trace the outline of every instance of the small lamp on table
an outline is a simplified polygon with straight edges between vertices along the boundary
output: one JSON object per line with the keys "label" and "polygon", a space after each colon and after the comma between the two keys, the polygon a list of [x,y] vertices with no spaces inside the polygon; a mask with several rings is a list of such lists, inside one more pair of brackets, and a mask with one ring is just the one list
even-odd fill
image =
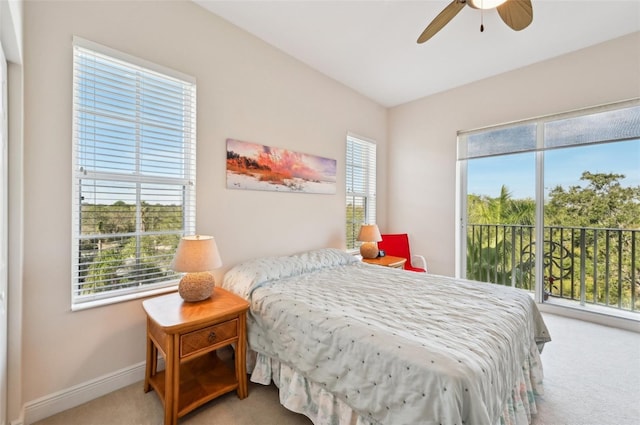
{"label": "small lamp on table", "polygon": [[360,253],[363,258],[372,259],[377,257],[379,253],[378,249],[377,242],[382,241],[381,235],[377,225],[375,224],[363,224],[360,229],[360,231],[357,240],[363,242],[360,248]]}
{"label": "small lamp on table", "polygon": [[172,270],[179,272],[186,272],[179,284],[179,294],[186,302],[195,302],[204,300],[208,298],[212,295],[215,284],[214,277],[211,270],[221,267],[222,263],[215,240],[212,236],[198,235],[186,236],[181,238],[173,260],[170,266]]}

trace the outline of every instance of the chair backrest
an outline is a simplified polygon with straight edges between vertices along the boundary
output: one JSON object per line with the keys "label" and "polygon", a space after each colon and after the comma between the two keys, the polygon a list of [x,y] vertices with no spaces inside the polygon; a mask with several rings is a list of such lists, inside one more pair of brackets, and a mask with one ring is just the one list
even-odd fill
{"label": "chair backrest", "polygon": [[407,259],[410,266],[411,262],[411,256],[408,237],[408,234],[404,233],[405,234],[385,234],[381,235],[383,240],[377,244],[380,250],[384,250],[386,254]]}

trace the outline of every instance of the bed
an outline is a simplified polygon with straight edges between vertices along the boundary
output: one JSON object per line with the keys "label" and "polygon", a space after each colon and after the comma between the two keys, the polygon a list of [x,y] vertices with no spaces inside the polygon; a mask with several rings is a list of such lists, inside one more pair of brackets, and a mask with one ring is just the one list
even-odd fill
{"label": "bed", "polygon": [[316,424],[348,425],[393,424],[493,425],[504,424],[527,425],[536,411],[536,396],[542,393],[542,367],[539,353],[550,336],[536,305],[528,293],[501,286],[365,264],[346,252],[335,249],[319,249],[289,256],[254,259],[235,266],[225,274],[222,285],[251,302],[247,325],[251,380],[267,386],[273,381],[279,389],[280,402],[289,409],[306,415]]}

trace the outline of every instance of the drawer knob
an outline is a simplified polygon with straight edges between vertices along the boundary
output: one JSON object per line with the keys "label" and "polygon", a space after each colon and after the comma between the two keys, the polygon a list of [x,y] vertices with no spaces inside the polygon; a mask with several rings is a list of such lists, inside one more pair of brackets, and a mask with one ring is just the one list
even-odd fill
{"label": "drawer knob", "polygon": [[216,337],[216,335],[214,331],[211,331],[208,336],[208,341],[211,342],[215,341]]}

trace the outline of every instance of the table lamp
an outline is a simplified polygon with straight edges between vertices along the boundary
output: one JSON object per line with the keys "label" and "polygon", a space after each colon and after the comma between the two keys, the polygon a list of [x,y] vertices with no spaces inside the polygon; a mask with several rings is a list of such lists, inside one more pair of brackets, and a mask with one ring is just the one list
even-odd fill
{"label": "table lamp", "polygon": [[186,272],[179,284],[179,294],[186,302],[195,302],[207,299],[211,296],[215,285],[215,281],[211,270],[221,267],[222,263],[215,240],[212,236],[196,235],[182,237],[180,241],[171,265],[171,269],[177,272]]}
{"label": "table lamp", "polygon": [[382,241],[382,238],[379,230],[376,224],[363,224],[360,229],[360,231],[357,240],[363,242],[360,248],[360,253],[364,259],[365,258],[372,259],[377,257],[379,252],[378,249],[377,242]]}

